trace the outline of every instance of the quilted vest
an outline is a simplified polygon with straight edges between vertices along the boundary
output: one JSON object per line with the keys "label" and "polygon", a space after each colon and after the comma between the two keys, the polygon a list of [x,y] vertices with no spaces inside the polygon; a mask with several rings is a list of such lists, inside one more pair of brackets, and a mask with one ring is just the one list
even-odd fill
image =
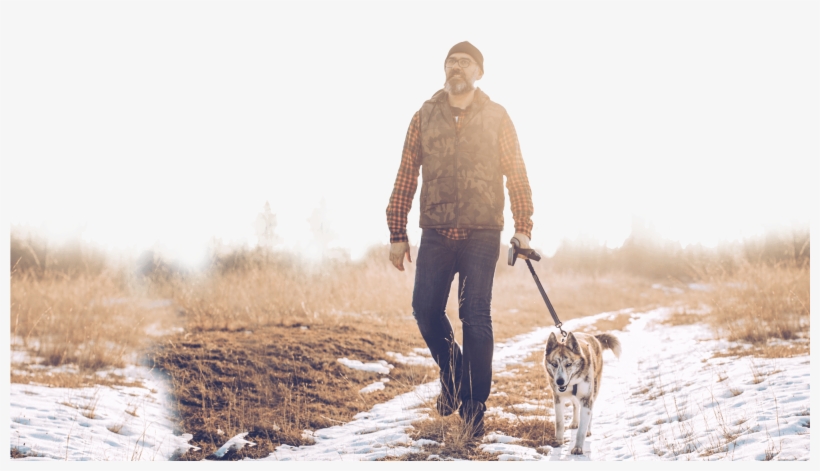
{"label": "quilted vest", "polygon": [[503,178],[500,161],[498,135],[503,120],[507,115],[506,110],[500,105],[491,101],[485,93],[477,89],[472,103],[463,116],[460,131],[456,133],[455,124],[447,98],[447,93],[440,90],[420,108],[422,187],[420,197],[420,227],[438,229],[455,228],[503,230],[503,212],[505,199],[503,189]]}

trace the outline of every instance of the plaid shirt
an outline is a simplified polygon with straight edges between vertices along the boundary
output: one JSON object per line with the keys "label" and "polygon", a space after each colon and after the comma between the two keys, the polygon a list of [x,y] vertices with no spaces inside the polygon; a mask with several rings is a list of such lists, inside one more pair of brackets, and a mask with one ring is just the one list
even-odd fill
{"label": "plaid shirt", "polygon": [[[419,113],[416,111],[411,121],[406,137],[400,166],[386,213],[391,243],[408,241],[406,230],[407,219],[417,187],[421,163],[421,134]],[[516,133],[512,122],[508,116],[502,124],[499,136],[500,155],[502,172],[507,178],[506,184],[510,198],[510,205],[515,225],[515,231],[531,238],[533,207],[530,188]],[[451,239],[460,240],[469,238],[470,229],[451,228],[449,229],[436,229],[439,233]],[[456,133],[460,131],[462,117],[466,111],[451,107],[456,124]]]}

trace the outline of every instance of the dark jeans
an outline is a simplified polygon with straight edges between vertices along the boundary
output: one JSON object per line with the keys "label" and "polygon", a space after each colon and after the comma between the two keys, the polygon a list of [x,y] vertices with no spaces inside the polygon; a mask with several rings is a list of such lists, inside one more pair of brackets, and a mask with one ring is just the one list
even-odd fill
{"label": "dark jeans", "polygon": [[[416,321],[433,357],[441,369],[441,375],[446,387],[452,387],[462,402],[469,400],[485,402],[489,396],[492,374],[493,336],[491,314],[491,304],[493,280],[500,247],[500,230],[472,230],[469,238],[465,240],[452,240],[440,235],[435,229],[424,229],[418,253],[412,305]],[[455,273],[459,273],[459,315],[463,329],[463,352],[455,340],[452,327],[445,313],[445,307]]]}

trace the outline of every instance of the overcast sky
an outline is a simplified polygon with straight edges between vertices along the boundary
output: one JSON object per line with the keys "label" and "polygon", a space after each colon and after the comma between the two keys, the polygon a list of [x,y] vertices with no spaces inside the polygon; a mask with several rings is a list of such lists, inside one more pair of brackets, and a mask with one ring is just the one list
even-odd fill
{"label": "overcast sky", "polygon": [[[3,221],[42,229],[55,239],[77,237],[112,248],[160,248],[194,263],[214,236],[228,243],[256,243],[254,223],[267,200],[277,217],[280,247],[314,254],[317,249],[309,219],[324,202],[324,228],[334,236],[329,245],[349,249],[354,257],[372,244],[389,242],[385,214],[410,117],[443,84],[445,52],[454,44],[468,39],[484,53],[485,75],[478,86],[507,109],[517,129],[532,189],[535,209],[533,245],[550,254],[563,238],[586,237],[616,247],[628,236],[633,215],[647,220],[665,237],[688,244],[749,236],[772,224],[806,223],[816,214],[820,148],[820,49],[817,2],[652,2],[422,3],[71,2],[3,2],[0,19]],[[419,243],[417,199],[407,225],[412,243]],[[506,213],[505,241],[514,232],[510,212]]]}

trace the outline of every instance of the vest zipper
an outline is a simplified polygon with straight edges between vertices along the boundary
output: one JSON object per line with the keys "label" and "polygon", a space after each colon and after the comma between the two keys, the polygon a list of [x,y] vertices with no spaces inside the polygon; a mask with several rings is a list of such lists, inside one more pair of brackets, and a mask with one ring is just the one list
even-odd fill
{"label": "vest zipper", "polygon": [[459,124],[457,120],[454,124],[455,136],[456,136],[455,143],[454,161],[455,165],[454,171],[455,171],[456,198],[456,203],[454,208],[454,212],[456,219],[456,229],[459,229],[459,213],[458,209],[459,203],[458,176],[458,162],[457,158],[458,154],[457,150],[459,142]]}

